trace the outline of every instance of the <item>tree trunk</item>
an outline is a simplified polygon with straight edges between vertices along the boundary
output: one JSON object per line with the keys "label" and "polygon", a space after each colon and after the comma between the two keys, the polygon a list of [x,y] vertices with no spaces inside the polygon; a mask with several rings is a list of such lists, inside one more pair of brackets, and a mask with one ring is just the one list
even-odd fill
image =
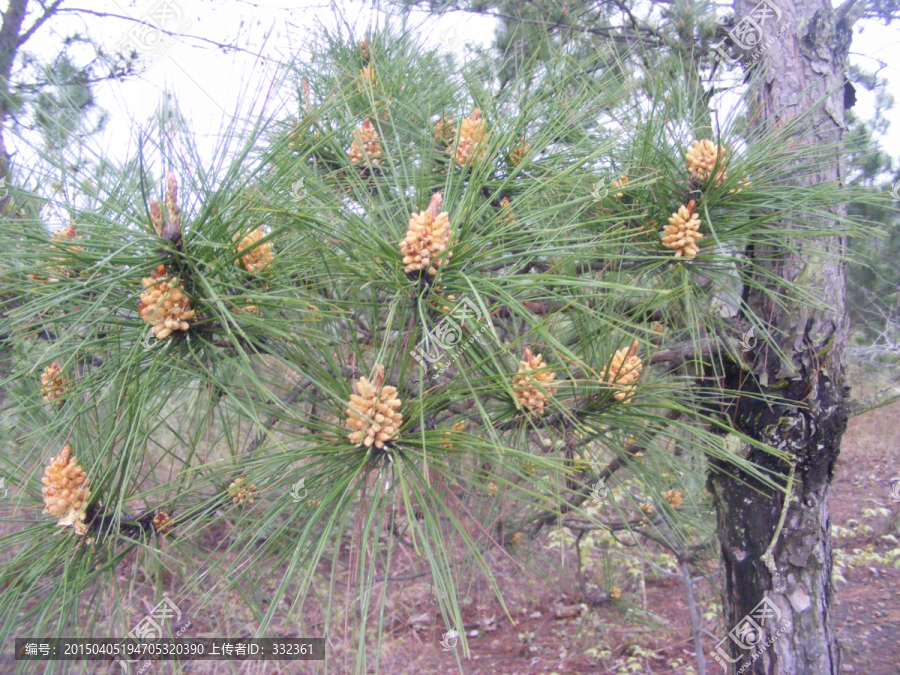
{"label": "tree trunk", "polygon": [[[833,620],[832,558],[828,501],[831,480],[847,418],[842,357],[848,326],[845,310],[844,236],[819,239],[815,248],[806,243],[797,255],[775,245],[750,248],[746,254],[779,278],[800,284],[820,301],[825,311],[791,296],[779,306],[765,292],[745,290],[744,301],[754,313],[769,320],[769,335],[787,357],[784,361],[764,345],[753,366],[754,378],[734,368],[727,386],[750,393],[761,392],[789,400],[790,404],[770,405],[743,395],[730,412],[741,432],[796,457],[794,468],[746,445],[738,450],[757,464],[792,478],[792,489],[784,512],[784,496],[735,471],[711,473],[709,483],[716,505],[725,586],[723,607],[729,636],[710,654],[727,672],[788,675],[838,675],[841,660]],[[841,162],[824,149],[840,142],[844,132],[845,61],[851,38],[851,21],[844,10],[834,10],[828,0],[772,0],[766,5],[754,0],[734,0],[737,20],[753,15],[759,25],[760,8],[769,9],[758,45],[771,42],[752,68],[764,68],[760,84],[749,93],[749,113],[758,130],[780,127],[809,112],[807,131],[797,142],[822,155],[814,173],[798,171],[785,178],[800,186],[838,182],[842,176]],[[826,230],[835,224],[812,212],[803,222],[817,221]],[[784,237],[789,241],[794,223],[783,221]],[[773,290],[771,280],[759,278],[755,281]],[[753,58],[752,51],[745,52],[744,64]],[[835,207],[836,220],[847,213]]]}
{"label": "tree trunk", "polygon": [[[9,80],[11,76],[12,68],[19,46],[21,29],[26,13],[28,0],[10,0],[7,9],[3,16],[2,26],[0,26],[0,177],[6,185],[8,181],[10,156],[6,146],[5,131],[5,126],[10,108]],[[4,189],[0,191],[0,214],[5,214],[9,200],[8,190]]]}

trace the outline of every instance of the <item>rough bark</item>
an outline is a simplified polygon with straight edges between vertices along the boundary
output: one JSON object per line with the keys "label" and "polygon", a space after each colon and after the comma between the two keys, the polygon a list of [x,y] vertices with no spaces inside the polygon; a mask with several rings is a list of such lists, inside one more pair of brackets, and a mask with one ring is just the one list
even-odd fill
{"label": "rough bark", "polygon": [[[792,491],[784,512],[784,496],[739,473],[712,473],[709,482],[716,501],[725,587],[725,619],[728,627],[753,628],[745,643],[755,641],[760,647],[745,649],[729,638],[723,646],[731,672],[789,675],[836,675],[840,669],[840,655],[834,627],[828,497],[835,462],[847,421],[842,355],[848,328],[845,305],[844,237],[832,236],[800,247],[800,254],[775,246],[749,248],[747,254],[782,279],[802,285],[828,309],[820,309],[794,298],[782,306],[776,305],[766,291],[744,292],[747,308],[770,322],[769,333],[788,357],[781,361],[772,350],[763,350],[753,364],[753,378],[735,367],[727,384],[738,390],[769,393],[791,403],[771,406],[741,395],[730,413],[741,432],[795,456],[794,468],[746,445],[737,450],[757,463],[792,479]],[[769,19],[763,26],[763,44],[774,39],[753,67],[763,69],[761,84],[749,93],[749,106],[757,131],[780,127],[810,111],[808,130],[800,141],[811,153],[822,152],[814,173],[797,171],[788,180],[799,186],[840,181],[843,172],[839,161],[823,149],[841,142],[844,131],[845,62],[851,38],[849,19],[835,11],[828,0],[774,0],[781,12],[780,20]],[[764,599],[772,603],[769,617],[758,630],[746,620]],[[735,0],[736,21],[752,13],[759,0]],[[811,213],[803,222],[819,221],[824,230],[834,226]],[[784,221],[785,242],[790,242],[793,222]],[[836,207],[835,218],[844,214]]]}

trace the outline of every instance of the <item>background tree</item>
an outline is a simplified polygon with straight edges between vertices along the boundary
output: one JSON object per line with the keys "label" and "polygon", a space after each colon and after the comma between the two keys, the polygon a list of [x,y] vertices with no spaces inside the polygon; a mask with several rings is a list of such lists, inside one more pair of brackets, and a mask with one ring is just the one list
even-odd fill
{"label": "background tree", "polygon": [[[72,5],[64,0],[9,0],[0,29],[0,176],[6,184],[50,198],[53,191],[69,192],[64,201],[71,201],[85,180],[96,180],[103,174],[97,165],[103,162],[86,143],[105,127],[106,115],[95,99],[97,87],[108,82],[120,82],[138,75],[147,62],[148,45],[142,44],[136,36],[152,33],[152,43],[176,37],[225,52],[248,51],[234,43],[222,42],[194,35],[176,35],[168,21],[154,15],[164,3],[149,4],[132,0],[112,11]],[[22,174],[16,178],[10,173],[12,145],[35,154],[38,160],[52,155],[39,172],[43,185],[29,184],[30,167],[21,166]],[[103,28],[121,31],[126,37],[111,50],[98,38]],[[35,35],[52,34],[56,43],[50,52],[34,47]],[[6,195],[0,205],[6,205],[10,197]],[[64,214],[53,214],[65,222]]]}
{"label": "background tree", "polygon": [[[53,153],[66,159],[57,163],[66,165],[67,174],[77,174],[84,169],[86,158],[78,153],[82,141],[102,127],[104,117],[92,97],[92,87],[103,80],[130,76],[134,72],[137,55],[134,51],[125,58],[109,55],[86,34],[78,31],[61,35],[59,51],[49,61],[28,51],[29,41],[41,30],[54,30],[54,20],[61,12],[64,0],[57,0],[48,3],[25,0],[10,0],[0,30],[0,177],[10,184],[10,136],[16,137],[27,146],[36,142],[27,138],[35,129],[44,146],[36,149],[38,154]],[[62,177],[58,176],[55,182],[59,186]]]}
{"label": "background tree", "polygon": [[[900,279],[894,262],[900,254],[897,204],[881,200],[855,202],[848,205],[849,212],[865,221],[878,231],[879,236],[851,238],[849,247],[856,255],[848,267],[847,302],[853,327],[849,351],[854,358],[888,373],[895,372],[900,341],[898,308],[897,303],[900,298]],[[861,72],[858,68],[853,81],[875,93],[876,112],[871,120],[861,120],[848,111],[849,140],[847,182],[862,187],[875,194],[897,191],[892,187],[900,178],[889,154],[879,147],[876,139],[888,129],[885,112],[894,106],[893,98],[886,91],[887,81],[875,73]],[[886,175],[891,177],[887,185],[882,187],[877,184]]]}

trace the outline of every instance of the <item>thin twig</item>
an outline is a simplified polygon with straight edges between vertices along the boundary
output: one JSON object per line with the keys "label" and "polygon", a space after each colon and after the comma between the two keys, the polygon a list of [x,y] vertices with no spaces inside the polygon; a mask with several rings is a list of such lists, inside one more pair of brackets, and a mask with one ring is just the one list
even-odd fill
{"label": "thin twig", "polygon": [[[266,439],[268,433],[280,419],[275,413],[268,418],[264,430],[259,431],[253,439],[242,452],[243,455],[249,455],[258,449]],[[287,395],[279,399],[279,402],[285,406],[292,405],[300,396],[303,391],[312,385],[311,381],[304,379],[301,382],[297,383]]]}
{"label": "thin twig", "polygon": [[[565,502],[557,512],[548,514],[538,520],[535,525],[531,535],[532,540],[543,526],[551,524],[563,515],[572,511],[577,508],[586,500],[592,489],[592,484],[584,483],[571,502]],[[637,453],[645,450],[644,446],[635,444],[627,444],[622,455],[617,457],[610,462],[599,473],[595,481],[606,480],[630,461]],[[670,421],[675,421],[682,415],[681,411],[671,410],[666,415]]]}
{"label": "thin twig", "polygon": [[693,591],[693,581],[691,577],[689,568],[687,563],[683,563],[681,567],[682,571],[682,578],[684,582],[691,621],[691,627],[695,650],[695,654],[698,670],[698,675],[706,675],[705,666],[705,661],[702,642],[702,636],[700,630],[700,618]]}
{"label": "thin twig", "polygon": [[760,559],[764,562],[773,577],[777,576],[777,569],[774,563],[773,555],[773,551],[783,527],[787,511],[791,502],[793,482],[796,467],[796,463],[792,463],[791,469],[784,498],[783,506],[780,517],[771,541],[768,547]]}

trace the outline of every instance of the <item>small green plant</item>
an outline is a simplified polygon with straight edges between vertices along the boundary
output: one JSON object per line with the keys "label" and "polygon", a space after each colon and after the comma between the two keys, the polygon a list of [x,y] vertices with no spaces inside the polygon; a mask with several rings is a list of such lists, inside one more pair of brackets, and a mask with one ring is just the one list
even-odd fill
{"label": "small green plant", "polygon": [[[868,544],[863,548],[854,548],[849,552],[841,547],[833,547],[833,557],[832,578],[836,581],[847,583],[844,574],[848,569],[867,566],[887,566],[900,567],[900,542],[894,534],[880,535],[879,540],[894,544],[895,548],[882,553],[876,552],[874,544]],[[868,507],[862,510],[862,520],[849,519],[844,527],[837,524],[832,525],[832,535],[835,540],[870,537],[874,532],[874,528],[867,521],[879,517],[889,517],[891,513],[889,509],[882,507],[872,508]]]}

